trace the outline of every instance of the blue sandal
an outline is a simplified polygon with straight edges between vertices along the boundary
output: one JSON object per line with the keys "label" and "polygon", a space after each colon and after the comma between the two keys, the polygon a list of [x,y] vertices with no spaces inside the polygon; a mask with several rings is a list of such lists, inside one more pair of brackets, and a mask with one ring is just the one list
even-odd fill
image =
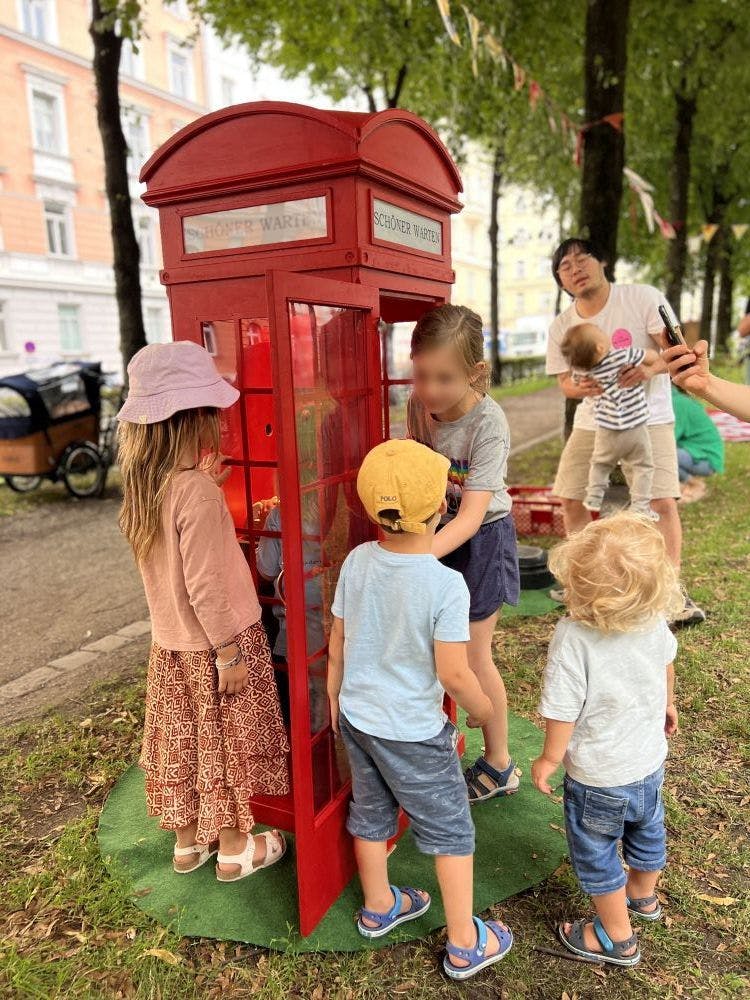
{"label": "blue sandal", "polygon": [[[516,766],[512,758],[506,770],[500,771],[490,765],[484,757],[480,756],[464,773],[470,804],[474,804],[488,800],[492,798],[513,794],[519,789],[519,779],[516,773]],[[484,782],[479,780],[481,774],[493,781],[495,787],[490,788]]]}
{"label": "blue sandal", "polygon": [[[623,967],[632,967],[638,964],[641,959],[637,934],[633,933],[628,939],[618,942],[612,941],[603,926],[598,916],[591,921],[584,918],[573,923],[569,934],[565,933],[563,925],[558,925],[557,932],[561,943],[571,952],[581,957]],[[596,951],[589,949],[586,945],[584,935],[584,928],[587,923],[592,923],[593,931],[603,951]],[[629,956],[623,953],[636,945],[636,951]]]}
{"label": "blue sandal", "polygon": [[[424,899],[417,890],[410,887],[398,888],[392,884],[390,888],[394,896],[394,906],[386,913],[379,913],[362,908],[358,911],[357,929],[362,936],[369,939],[382,937],[401,924],[418,918],[428,910],[431,903],[431,898]],[[411,908],[405,912],[401,912],[403,893],[411,900]],[[363,917],[376,923],[376,927],[369,927],[362,922]]]}
{"label": "blue sandal", "polygon": [[[474,948],[468,949],[460,948],[454,945],[449,940],[446,944],[446,955],[443,962],[443,967],[446,975],[455,980],[464,980],[473,976],[487,967],[503,959],[511,949],[513,944],[513,933],[497,921],[483,921],[474,915],[473,920],[477,930],[477,942]],[[498,941],[500,947],[497,953],[490,955],[486,954],[488,937],[487,933],[488,929],[492,931]],[[468,962],[466,966],[456,966],[450,961],[451,957]]]}
{"label": "blue sandal", "polygon": [[[628,897],[626,900],[628,910],[630,914],[645,922],[654,922],[660,920],[662,913],[662,907],[658,901],[658,897],[655,894],[649,897],[633,898]],[[654,910],[647,910],[643,908],[652,905],[657,904]]]}

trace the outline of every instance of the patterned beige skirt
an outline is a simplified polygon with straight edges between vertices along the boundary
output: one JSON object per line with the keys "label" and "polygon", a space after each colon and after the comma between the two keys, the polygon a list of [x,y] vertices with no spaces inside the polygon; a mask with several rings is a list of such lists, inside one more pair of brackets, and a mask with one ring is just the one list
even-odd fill
{"label": "patterned beige skirt", "polygon": [[152,644],[148,673],[144,738],[139,763],[146,773],[146,795],[149,816],[160,816],[160,827],[172,831],[198,820],[197,843],[206,844],[216,841],[220,829],[236,827],[248,834],[254,825],[250,799],[257,795],[283,795],[289,791],[288,759],[289,745],[283,724],[266,633],[260,622],[244,631],[236,638],[248,667],[248,685],[239,695],[218,695],[213,655],[209,650],[189,652],[171,651]]}

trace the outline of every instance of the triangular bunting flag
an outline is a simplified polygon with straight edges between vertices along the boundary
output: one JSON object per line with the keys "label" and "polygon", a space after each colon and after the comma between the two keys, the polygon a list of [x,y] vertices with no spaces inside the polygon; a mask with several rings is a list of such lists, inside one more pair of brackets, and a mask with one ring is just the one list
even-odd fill
{"label": "triangular bunting flag", "polygon": [[688,246],[689,250],[693,255],[699,252],[702,242],[702,235],[696,235],[688,238]]}
{"label": "triangular bunting flag", "polygon": [[514,88],[517,92],[523,89],[526,78],[526,73],[524,69],[514,62],[513,64],[514,80]]}
{"label": "triangular bunting flag", "polygon": [[735,239],[740,240],[744,235],[750,227],[748,224],[733,224],[731,227]]}
{"label": "triangular bunting flag", "polygon": [[450,5],[449,0],[436,0],[437,5],[446,31],[452,42],[457,46],[461,46],[461,40],[450,15]]}
{"label": "triangular bunting flag", "polygon": [[529,101],[532,111],[535,111],[539,100],[543,95],[541,87],[535,80],[531,80],[529,86]]}
{"label": "triangular bunting flag", "polygon": [[479,75],[477,54],[479,37],[481,26],[479,19],[464,5],[462,5],[468,23],[471,49],[471,59],[472,73],[476,79]]}
{"label": "triangular bunting flag", "polygon": [[701,228],[703,239],[706,243],[710,243],[719,228],[719,224],[704,224]]}

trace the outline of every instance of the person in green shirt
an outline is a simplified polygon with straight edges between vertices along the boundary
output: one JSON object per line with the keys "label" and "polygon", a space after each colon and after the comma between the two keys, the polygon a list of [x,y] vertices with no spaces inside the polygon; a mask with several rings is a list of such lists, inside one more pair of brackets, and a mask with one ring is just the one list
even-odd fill
{"label": "person in green shirt", "polygon": [[724,443],[715,425],[701,404],[674,385],[672,385],[672,396],[675,419],[675,434],[677,449],[680,482],[684,483],[693,477],[705,477],[724,472]]}

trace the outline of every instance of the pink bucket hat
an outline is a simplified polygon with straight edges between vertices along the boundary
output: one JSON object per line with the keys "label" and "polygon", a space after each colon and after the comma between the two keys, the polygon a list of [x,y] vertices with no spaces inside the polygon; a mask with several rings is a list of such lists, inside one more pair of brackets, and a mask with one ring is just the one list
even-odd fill
{"label": "pink bucket hat", "polygon": [[118,414],[118,419],[125,422],[148,424],[163,421],[179,411],[204,407],[227,408],[238,400],[240,393],[220,375],[212,358],[206,350],[193,341],[150,344],[136,353],[128,365],[129,396]]}

